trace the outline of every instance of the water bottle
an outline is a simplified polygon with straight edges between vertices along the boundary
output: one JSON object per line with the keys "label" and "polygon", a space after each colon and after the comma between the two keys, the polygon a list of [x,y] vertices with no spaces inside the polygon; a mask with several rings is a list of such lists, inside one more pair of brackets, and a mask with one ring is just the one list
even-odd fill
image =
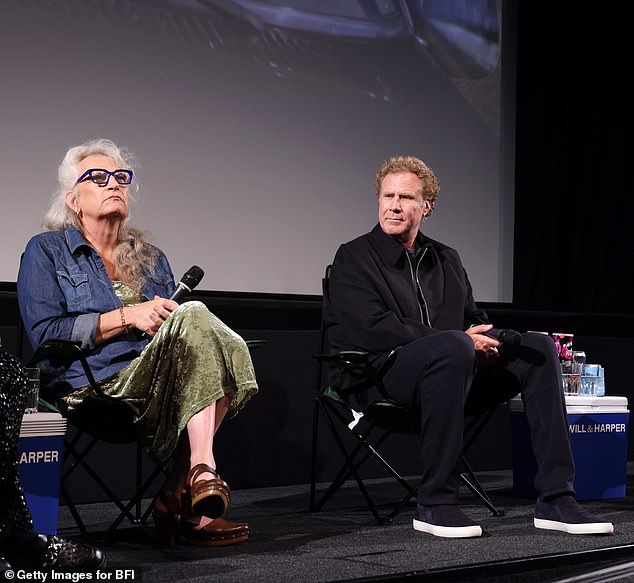
{"label": "water bottle", "polygon": [[598,376],[596,384],[596,393],[595,393],[597,397],[601,397],[605,395],[605,385],[604,368],[600,365],[598,372]]}

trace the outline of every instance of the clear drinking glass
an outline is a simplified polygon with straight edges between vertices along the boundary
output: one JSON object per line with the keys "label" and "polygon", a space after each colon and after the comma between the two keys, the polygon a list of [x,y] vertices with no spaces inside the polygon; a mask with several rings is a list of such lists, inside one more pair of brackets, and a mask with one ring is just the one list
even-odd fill
{"label": "clear drinking glass", "polygon": [[579,395],[580,391],[580,378],[578,375],[568,374],[564,374],[562,377],[563,390],[565,395]]}
{"label": "clear drinking glass", "polygon": [[584,351],[573,351],[572,356],[573,368],[572,373],[578,375],[584,375],[584,371],[586,362],[586,355]]}
{"label": "clear drinking glass", "polygon": [[40,370],[37,368],[27,368],[27,394],[25,412],[27,414],[37,413],[38,409],[38,404],[40,381]]}

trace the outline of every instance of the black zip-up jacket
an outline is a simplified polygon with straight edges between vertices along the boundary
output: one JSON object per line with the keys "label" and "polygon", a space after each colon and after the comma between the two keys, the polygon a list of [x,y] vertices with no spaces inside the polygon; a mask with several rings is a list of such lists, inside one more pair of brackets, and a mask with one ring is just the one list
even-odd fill
{"label": "black zip-up jacket", "polygon": [[477,308],[473,297],[471,285],[457,253],[454,249],[418,233],[416,245],[423,249],[415,263],[409,258],[406,248],[384,233],[378,223],[371,232],[340,246],[333,261],[328,292],[324,297],[324,312],[329,344],[332,350],[355,349],[369,352],[372,364],[379,367],[393,349],[420,338],[446,330],[464,330],[473,324],[488,323],[486,312]]}

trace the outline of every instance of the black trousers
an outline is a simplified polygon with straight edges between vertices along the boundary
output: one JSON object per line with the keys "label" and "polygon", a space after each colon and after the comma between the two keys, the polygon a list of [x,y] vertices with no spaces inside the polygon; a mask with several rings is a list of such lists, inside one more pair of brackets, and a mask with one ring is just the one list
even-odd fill
{"label": "black trousers", "polygon": [[26,402],[27,379],[24,365],[13,355],[0,348],[0,542],[14,539],[29,532],[33,529],[32,518],[23,495],[18,473],[18,443],[20,428]]}
{"label": "black trousers", "polygon": [[545,496],[569,492],[574,495],[574,463],[570,447],[558,356],[552,339],[544,335],[532,333],[523,334],[519,346],[502,345],[499,357],[491,364],[478,366],[473,342],[464,332],[446,331],[410,343],[400,348],[392,364],[383,377],[385,388],[393,398],[409,406],[420,422],[419,449],[422,466],[422,480],[417,496],[419,505],[457,504],[465,415],[482,412],[521,393],[531,433],[531,440],[538,466],[534,483],[536,490]]}

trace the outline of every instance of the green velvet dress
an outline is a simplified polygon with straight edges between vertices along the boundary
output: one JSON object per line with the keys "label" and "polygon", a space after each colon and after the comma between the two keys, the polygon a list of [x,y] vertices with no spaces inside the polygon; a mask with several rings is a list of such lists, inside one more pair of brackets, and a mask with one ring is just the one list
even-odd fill
{"label": "green velvet dress", "polygon": [[[249,351],[244,340],[207,309],[203,302],[194,301],[184,303],[167,318],[151,341],[137,358],[115,375],[98,383],[104,393],[126,402],[134,411],[138,430],[146,450],[155,460],[166,461],[174,450],[180,435],[191,417],[218,399],[229,396],[231,400],[227,417],[233,417],[258,390]],[[126,307],[137,304],[144,299],[136,292],[121,282],[114,282],[115,291]],[[70,410],[79,404],[86,395],[94,393],[92,387],[83,387],[63,398]]]}

